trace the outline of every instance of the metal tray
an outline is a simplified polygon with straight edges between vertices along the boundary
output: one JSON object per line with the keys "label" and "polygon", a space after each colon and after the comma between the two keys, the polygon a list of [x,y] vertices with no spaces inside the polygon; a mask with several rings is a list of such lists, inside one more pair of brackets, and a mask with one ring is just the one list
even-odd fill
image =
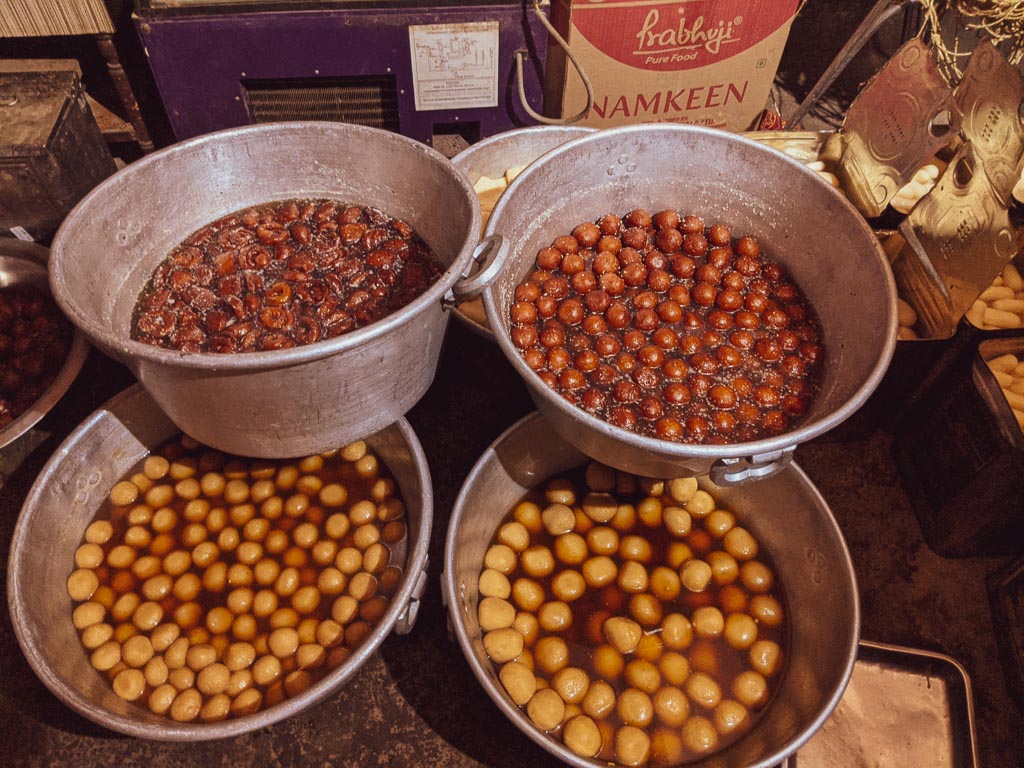
{"label": "metal tray", "polygon": [[861,640],[851,681],[838,706],[824,726],[780,768],[977,768],[973,697],[969,676],[964,668],[952,658],[938,653]]}

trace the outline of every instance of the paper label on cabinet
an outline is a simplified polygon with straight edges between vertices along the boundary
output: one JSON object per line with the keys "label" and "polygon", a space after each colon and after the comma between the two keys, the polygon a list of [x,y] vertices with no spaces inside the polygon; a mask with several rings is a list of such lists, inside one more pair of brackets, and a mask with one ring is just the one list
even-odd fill
{"label": "paper label on cabinet", "polygon": [[415,25],[409,27],[410,51],[412,62],[415,107],[417,111],[448,109],[497,107],[498,103],[498,60],[499,26],[497,21],[454,24]]}

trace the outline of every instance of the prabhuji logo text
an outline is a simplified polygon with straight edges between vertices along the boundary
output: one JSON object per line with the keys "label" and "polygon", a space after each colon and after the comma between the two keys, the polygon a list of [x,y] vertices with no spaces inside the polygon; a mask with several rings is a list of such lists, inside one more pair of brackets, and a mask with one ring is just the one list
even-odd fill
{"label": "prabhuji logo text", "polygon": [[661,64],[694,61],[702,50],[712,55],[718,55],[723,47],[740,41],[736,30],[743,22],[743,16],[737,16],[729,21],[721,20],[709,27],[703,15],[691,20],[686,18],[686,8],[677,8],[680,17],[676,26],[663,23],[658,9],[651,9],[644,19],[642,27],[636,35],[637,49],[632,52],[634,56],[644,57],[643,64]]}

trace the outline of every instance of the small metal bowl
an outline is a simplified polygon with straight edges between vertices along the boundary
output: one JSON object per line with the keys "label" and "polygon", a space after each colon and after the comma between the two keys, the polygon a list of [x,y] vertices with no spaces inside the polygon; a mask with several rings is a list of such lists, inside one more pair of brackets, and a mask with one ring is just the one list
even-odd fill
{"label": "small metal bowl", "polygon": [[14,632],[28,661],[43,683],[65,704],[99,725],[130,736],[167,741],[197,741],[230,737],[262,728],[298,713],[326,698],[356,673],[392,630],[404,634],[412,629],[426,582],[427,553],[432,517],[432,488],[426,460],[416,435],[404,418],[366,439],[393,474],[407,509],[408,539],[404,576],[386,612],[364,641],[347,660],[301,694],[249,716],[213,723],[178,723],[118,698],[105,678],[93,668],[71,620],[73,605],[67,593],[66,581],[85,530],[113,485],[152,450],[179,432],[140,385],[136,385],[119,394],[85,420],[57,450],[32,487],[15,528],[8,566],[8,601]]}
{"label": "small metal bowl", "polygon": [[[0,449],[9,444],[24,434],[49,412],[67,391],[79,372],[88,354],[88,343],[81,331],[75,329],[68,356],[53,382],[34,404],[4,428],[0,429]],[[0,288],[18,285],[33,285],[48,293],[47,270],[48,249],[37,244],[14,239],[0,238]]]}
{"label": "small metal bowl", "polygon": [[[534,126],[500,133],[472,145],[452,158],[452,162],[469,180],[474,185],[483,176],[496,179],[503,177],[507,169],[527,166],[549,151],[569,141],[594,132],[596,129],[579,126]],[[495,338],[487,322],[481,300],[477,298],[458,304],[454,318],[479,335],[494,342]]]}
{"label": "small metal bowl", "polygon": [[[724,506],[732,510],[771,555],[778,578],[786,594],[790,624],[786,666],[771,702],[752,729],[732,744],[703,762],[688,764],[730,768],[772,768],[792,754],[820,728],[840,700],[853,671],[860,632],[860,610],[854,570],[843,538],[827,504],[804,473],[793,463],[765,479],[736,486],[717,487],[705,477],[698,482]],[[442,588],[454,633],[477,679],[500,710],[530,739],[567,763],[582,768],[607,768],[607,763],[581,757],[534,726],[525,713],[508,697],[484,648],[478,618],[478,581],[485,553],[501,521],[525,494],[545,480],[590,461],[585,455],[557,435],[540,413],[527,415],[494,441],[473,467],[455,503],[447,533]]]}

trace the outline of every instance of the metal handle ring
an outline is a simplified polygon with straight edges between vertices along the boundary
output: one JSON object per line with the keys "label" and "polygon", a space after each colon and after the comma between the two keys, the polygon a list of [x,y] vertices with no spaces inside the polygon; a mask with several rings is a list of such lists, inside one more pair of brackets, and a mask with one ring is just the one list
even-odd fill
{"label": "metal handle ring", "polygon": [[710,475],[712,482],[721,487],[738,484],[751,480],[764,478],[771,475],[780,470],[790,463],[796,446],[761,456],[742,457],[721,459],[715,462],[710,469]]}
{"label": "metal handle ring", "polygon": [[457,304],[476,297],[493,282],[502,271],[510,249],[509,243],[500,235],[494,234],[485,238],[478,243],[473,252],[473,262],[479,269],[472,275],[472,269],[465,274],[463,279],[452,286],[452,303]]}

